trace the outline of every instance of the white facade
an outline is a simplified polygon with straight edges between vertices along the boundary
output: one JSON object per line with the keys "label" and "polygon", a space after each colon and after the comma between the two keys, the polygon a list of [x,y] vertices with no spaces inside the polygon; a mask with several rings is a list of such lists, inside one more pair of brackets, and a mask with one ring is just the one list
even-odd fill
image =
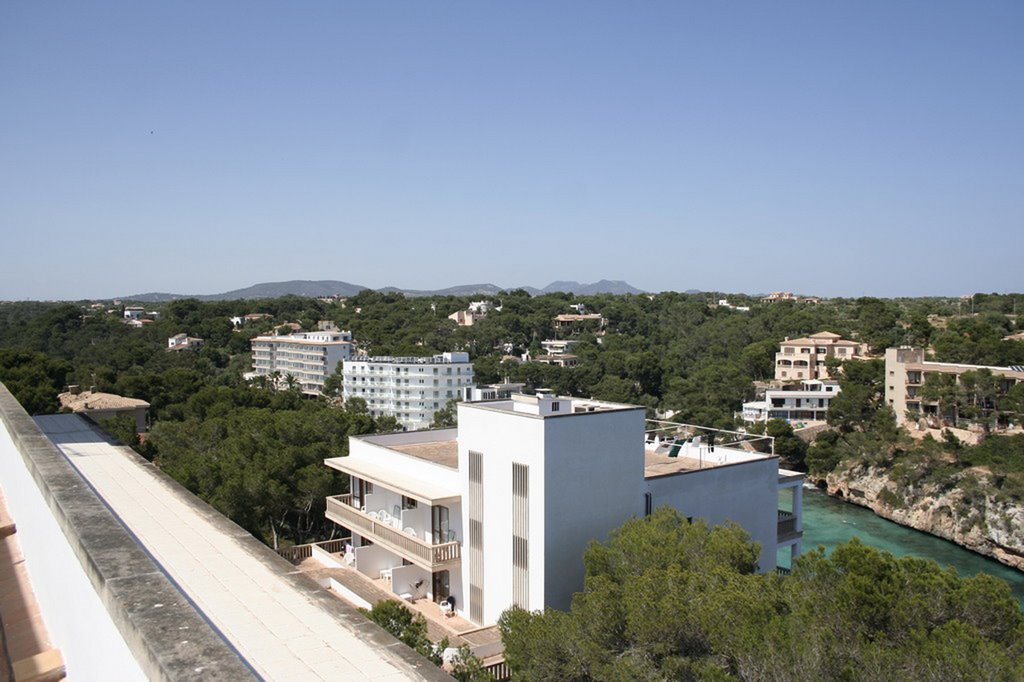
{"label": "white facade", "polygon": [[789,422],[804,421],[825,421],[831,400],[842,390],[836,381],[807,380],[797,385],[788,386],[781,389],[770,389],[766,391],[764,401],[747,402],[743,404],[743,419],[747,422],[764,422],[770,419],[781,419]]}
{"label": "white facade", "polygon": [[184,333],[181,333],[168,338],[168,350],[198,350],[204,343],[203,338],[191,337]]}
{"label": "white facade", "polygon": [[526,385],[522,383],[512,383],[508,381],[498,384],[466,386],[462,388],[461,401],[471,402],[489,400],[494,400],[509,399],[513,393],[521,393]]}
{"label": "white facade", "polygon": [[[275,372],[281,377],[292,376],[297,380],[302,391],[309,394],[319,394],[323,389],[325,381],[335,370],[339,362],[347,360],[355,354],[351,331],[332,332],[311,332],[277,336],[257,336],[251,340],[253,369],[253,376],[273,376]],[[279,388],[285,388],[288,384],[279,380]]]}
{"label": "white facade", "polygon": [[570,353],[573,347],[579,343],[578,340],[569,339],[567,340],[550,339],[542,341],[540,345],[548,355],[562,355]]}
{"label": "white facade", "polygon": [[[551,607],[565,609],[583,584],[583,554],[590,540],[602,541],[626,520],[668,503],[686,516],[721,524],[731,520],[741,525],[761,547],[760,570],[775,569],[777,550],[785,548],[798,556],[802,533],[801,474],[779,470],[777,458],[733,447],[716,447],[680,436],[688,426],[659,424],[656,431],[646,432],[644,407],[540,394],[536,396],[513,395],[511,399],[459,404],[458,429],[350,438],[350,456],[327,460],[327,464],[351,476],[351,494],[328,498],[328,518],[353,531],[351,566],[371,577],[389,576],[395,594],[407,598],[427,597],[439,602],[453,596],[456,613],[480,625],[492,624],[512,604],[535,610]],[[780,495],[791,495],[789,503],[780,505]]]}
{"label": "white facade", "polygon": [[126,320],[138,320],[142,318],[145,314],[144,308],[140,307],[125,307],[123,314],[123,318]]}
{"label": "white facade", "polygon": [[394,416],[406,430],[428,429],[436,411],[444,407],[448,400],[461,397],[463,388],[473,385],[473,366],[466,352],[451,352],[428,357],[360,357],[344,363],[344,399],[360,398],[365,400],[372,416]]}

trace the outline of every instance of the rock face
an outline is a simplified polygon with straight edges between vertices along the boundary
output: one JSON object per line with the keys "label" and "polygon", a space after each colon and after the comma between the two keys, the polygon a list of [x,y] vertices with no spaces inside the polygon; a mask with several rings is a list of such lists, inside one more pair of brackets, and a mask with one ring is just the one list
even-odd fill
{"label": "rock face", "polygon": [[971,470],[957,475],[957,486],[920,485],[904,487],[890,479],[887,470],[873,466],[856,465],[851,468],[832,472],[823,480],[828,494],[868,508],[878,515],[903,525],[947,539],[975,552],[994,558],[1005,564],[1024,571],[1024,504],[995,496],[989,473],[983,470]]}

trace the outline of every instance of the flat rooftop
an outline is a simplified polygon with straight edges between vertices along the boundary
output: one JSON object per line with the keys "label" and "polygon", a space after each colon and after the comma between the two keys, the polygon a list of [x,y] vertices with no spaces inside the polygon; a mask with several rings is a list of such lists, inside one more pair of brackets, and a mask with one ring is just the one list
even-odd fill
{"label": "flat rooftop", "polygon": [[76,414],[39,416],[35,421],[127,529],[229,646],[249,665],[257,678],[272,680],[365,680],[444,679],[443,673],[411,651],[403,648],[359,613],[325,594],[316,583],[295,575],[293,567],[260,542],[175,483],[127,447],[111,443],[100,431]]}
{"label": "flat rooftop", "polygon": [[[513,393],[509,399],[493,400],[460,403],[460,407],[507,412],[527,416],[547,418],[548,417],[557,418],[599,412],[643,410],[642,406],[591,399],[540,393],[536,395]],[[570,358],[576,356],[566,355],[558,355],[553,358]],[[553,404],[557,404],[557,408],[553,408]]]}
{"label": "flat rooftop", "polygon": [[645,451],[645,479],[668,475],[764,460],[772,455],[742,449],[723,447],[716,447],[714,451],[709,451],[706,447],[687,452],[682,448],[674,458],[669,456],[670,449],[661,449],[655,450],[648,447]]}
{"label": "flat rooftop", "polygon": [[458,443],[456,439],[397,445],[388,445],[389,449],[433,463],[453,469],[458,469]]}

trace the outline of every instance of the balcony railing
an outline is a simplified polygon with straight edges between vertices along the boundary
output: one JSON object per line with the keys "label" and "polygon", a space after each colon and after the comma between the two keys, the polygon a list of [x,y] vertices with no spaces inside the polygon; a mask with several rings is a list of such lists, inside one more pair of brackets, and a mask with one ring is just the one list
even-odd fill
{"label": "balcony railing", "polygon": [[797,531],[795,515],[791,512],[779,510],[777,512],[778,517],[777,526],[777,541],[784,541],[800,535],[801,533]]}
{"label": "balcony railing", "polygon": [[327,518],[389,549],[422,567],[431,571],[461,561],[461,544],[457,541],[435,544],[431,544],[380,521],[352,506],[351,494],[327,497]]}

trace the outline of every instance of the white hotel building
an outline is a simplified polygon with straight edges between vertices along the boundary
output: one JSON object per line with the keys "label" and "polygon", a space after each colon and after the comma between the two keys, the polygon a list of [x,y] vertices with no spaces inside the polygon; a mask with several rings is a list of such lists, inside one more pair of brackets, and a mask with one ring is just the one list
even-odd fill
{"label": "white hotel building", "polygon": [[447,352],[442,354],[426,357],[359,357],[344,363],[343,387],[344,399],[360,398],[366,401],[370,414],[374,416],[393,415],[406,430],[429,429],[435,412],[445,406],[448,400],[460,398],[463,388],[473,384],[473,367],[467,352]]}
{"label": "white hotel building", "polygon": [[[321,331],[273,336],[257,336],[251,340],[253,372],[249,376],[273,376],[276,371],[282,379],[289,375],[295,378],[304,393],[317,395],[322,391],[326,378],[334,372],[338,363],[352,358],[354,351],[351,331]],[[284,382],[279,382],[279,387],[285,387]]]}
{"label": "white hotel building", "polygon": [[657,423],[646,431],[644,407],[540,394],[535,396],[515,394],[511,399],[459,404],[458,428],[350,438],[350,456],[328,459],[325,464],[349,476],[351,493],[327,498],[326,518],[351,531],[351,547],[328,560],[351,567],[371,579],[387,579],[397,597],[454,603],[454,612],[480,626],[494,624],[504,610],[515,604],[531,610],[568,607],[573,593],[583,588],[583,552],[591,540],[606,540],[609,531],[666,503],[686,516],[717,524],[735,520],[761,545],[760,570],[774,570],[779,549],[798,556],[802,534],[802,474],[779,469],[777,457],[745,451],[734,440],[710,446],[690,427]]}

